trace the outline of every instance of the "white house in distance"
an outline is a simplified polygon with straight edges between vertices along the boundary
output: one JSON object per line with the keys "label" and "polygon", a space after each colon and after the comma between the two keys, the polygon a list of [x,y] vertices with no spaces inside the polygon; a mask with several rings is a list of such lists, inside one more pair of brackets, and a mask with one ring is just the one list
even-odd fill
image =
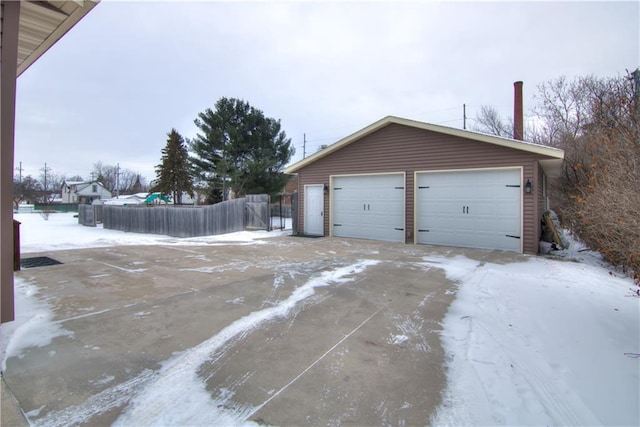
{"label": "white house in distance", "polygon": [[105,188],[99,181],[64,181],[61,188],[61,193],[62,203],[70,203],[89,204],[96,200],[106,199],[112,197],[112,193]]}

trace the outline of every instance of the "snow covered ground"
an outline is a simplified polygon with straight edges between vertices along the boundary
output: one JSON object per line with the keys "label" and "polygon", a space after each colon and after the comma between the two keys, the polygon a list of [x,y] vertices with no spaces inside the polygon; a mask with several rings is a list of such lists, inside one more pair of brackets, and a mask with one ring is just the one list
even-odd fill
{"label": "snow covered ground", "polygon": [[[96,227],[84,227],[79,225],[74,213],[58,213],[50,214],[47,221],[38,213],[15,214],[13,218],[22,223],[20,229],[21,249],[22,253],[102,247],[126,245],[199,245],[226,244],[233,242],[244,244],[260,244],[263,238],[280,236],[286,234],[291,234],[291,219],[287,219],[285,230],[265,231],[245,231],[221,235],[186,238],[177,238],[163,235],[128,233],[116,230],[103,229],[101,224]],[[280,227],[280,221],[274,218],[272,222],[274,227]]]}
{"label": "snow covered ground", "polygon": [[606,268],[585,264],[532,257],[529,262],[503,265],[479,263],[463,257],[433,260],[433,265],[444,269],[448,277],[461,283],[457,296],[444,322],[443,341],[449,358],[448,385],[443,406],[434,419],[434,425],[640,425],[640,358],[640,331],[639,300],[632,291],[633,283],[629,279],[612,275]]}
{"label": "snow covered ground", "polygon": [[[442,269],[450,279],[459,283],[458,293],[443,323],[443,344],[448,357],[447,370],[448,385],[444,393],[443,403],[431,421],[437,425],[640,425],[640,299],[633,293],[634,283],[603,265],[597,254],[578,251],[575,243],[563,255],[578,262],[531,256],[526,262],[501,264],[479,262],[466,257],[427,256],[423,261],[425,266]],[[200,238],[178,239],[165,236],[143,235],[79,226],[71,214],[52,214],[47,222],[36,214],[20,214],[15,217],[23,223],[21,234],[23,253],[55,250],[132,244],[197,245],[227,242],[258,244],[263,237],[280,235],[284,232],[246,232]],[[3,361],[8,353],[19,354],[21,347],[46,344],[52,337],[60,334],[45,303],[34,298],[38,291],[22,281],[17,281],[16,302],[21,318],[2,326]],[[205,410],[211,402],[198,399]],[[152,396],[160,390],[153,389],[148,396]],[[290,297],[297,302],[297,293]]]}

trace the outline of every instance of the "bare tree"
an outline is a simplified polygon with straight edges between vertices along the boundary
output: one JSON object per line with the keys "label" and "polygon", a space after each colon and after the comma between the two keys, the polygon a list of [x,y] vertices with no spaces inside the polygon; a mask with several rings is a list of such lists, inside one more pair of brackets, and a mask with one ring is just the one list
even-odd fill
{"label": "bare tree", "polygon": [[28,175],[20,179],[14,177],[13,188],[13,198],[16,209],[21,202],[34,203],[40,198],[43,192],[42,186],[38,180],[29,175]]}
{"label": "bare tree", "polygon": [[92,174],[97,182],[101,183],[108,191],[114,193],[116,188],[116,175],[117,171],[115,166],[107,165],[100,161],[97,161],[94,165]]}
{"label": "bare tree", "polygon": [[107,165],[100,161],[94,164],[93,170],[93,174],[96,178],[96,181],[100,182],[106,189],[115,194],[117,188],[121,194],[133,193],[140,188],[145,188],[146,184],[145,179],[138,173],[126,168],[122,168],[115,165]]}
{"label": "bare tree", "polygon": [[42,184],[42,194],[41,198],[43,203],[49,204],[53,202],[57,195],[59,195],[61,191],[61,186],[65,179],[65,175],[63,174],[55,173],[50,167],[46,166],[42,169],[42,173],[40,177],[40,181]]}
{"label": "bare tree", "polygon": [[582,133],[585,122],[589,117],[589,112],[591,99],[589,92],[600,84],[594,77],[582,77],[570,82],[564,76],[560,78],[543,83],[538,86],[538,94],[534,95],[534,100],[538,101],[533,110],[534,114],[541,118],[541,126],[537,132],[537,137],[551,145],[562,145],[562,141],[576,138]]}
{"label": "bare tree", "polygon": [[511,117],[504,121],[500,116],[500,115],[496,109],[490,106],[483,105],[478,113],[477,113],[473,130],[480,132],[502,137],[509,138],[513,138],[513,123]]}
{"label": "bare tree", "polygon": [[563,223],[568,226],[591,247],[597,250],[610,262],[635,271],[635,278],[640,284],[640,132],[637,109],[636,90],[633,82],[626,77],[600,78],[590,76],[579,78],[569,82],[562,78],[540,85],[538,113],[545,120],[540,134],[554,145],[565,150],[565,159],[562,176],[555,182],[554,203]]}
{"label": "bare tree", "polygon": [[[585,76],[570,81],[563,77],[539,84],[533,112],[539,119],[535,126],[527,126],[527,139],[533,142],[560,148],[566,152],[561,177],[551,181],[552,188],[551,197],[554,208],[559,213],[561,221],[592,248],[598,251],[611,263],[633,271],[635,279],[640,286],[640,91],[638,80],[627,76],[605,78]],[[510,137],[510,126],[501,119],[496,110],[490,107],[482,107],[476,121],[476,130],[496,135]]]}

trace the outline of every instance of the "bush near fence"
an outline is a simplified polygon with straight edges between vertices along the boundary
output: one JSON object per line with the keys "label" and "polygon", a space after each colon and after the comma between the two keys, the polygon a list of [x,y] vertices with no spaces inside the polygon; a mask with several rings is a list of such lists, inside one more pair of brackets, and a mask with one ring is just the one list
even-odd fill
{"label": "bush near fence", "polygon": [[231,200],[207,206],[143,205],[133,205],[123,206],[107,205],[103,206],[102,218],[104,228],[129,232],[168,235],[174,237],[192,237],[214,235],[242,231],[247,228],[256,229],[268,229],[268,195],[251,195],[244,198]]}

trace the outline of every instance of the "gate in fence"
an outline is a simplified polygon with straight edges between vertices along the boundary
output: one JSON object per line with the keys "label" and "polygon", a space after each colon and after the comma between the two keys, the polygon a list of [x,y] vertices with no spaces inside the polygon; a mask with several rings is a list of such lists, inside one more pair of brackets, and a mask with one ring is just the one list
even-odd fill
{"label": "gate in fence", "polygon": [[292,228],[293,210],[293,200],[294,194],[288,194],[285,193],[272,196],[270,200],[270,219],[271,229],[276,229],[283,230]]}
{"label": "gate in fence", "polygon": [[270,230],[269,219],[269,195],[247,195],[245,198],[245,226],[247,230]]}

